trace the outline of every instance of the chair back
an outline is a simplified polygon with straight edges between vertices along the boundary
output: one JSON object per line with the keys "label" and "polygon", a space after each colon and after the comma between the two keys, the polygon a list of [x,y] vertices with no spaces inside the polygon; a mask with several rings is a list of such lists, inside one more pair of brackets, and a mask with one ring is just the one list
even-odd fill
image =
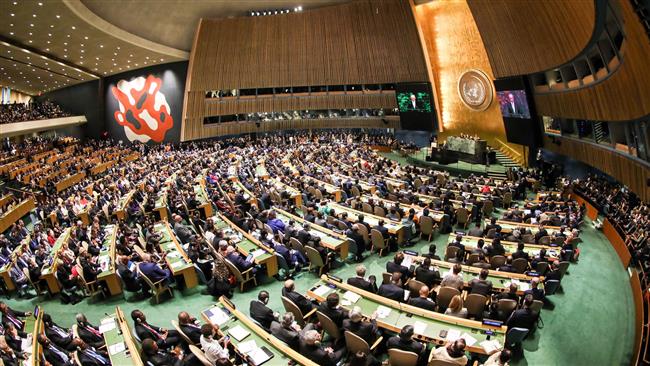
{"label": "chair back", "polygon": [[289,242],[291,249],[293,249],[303,254],[304,255],[306,255],[306,252],[304,247],[302,243],[297,239],[293,237],[291,238],[290,238]]}
{"label": "chair back", "polygon": [[461,224],[466,224],[468,221],[469,217],[469,213],[467,209],[462,207],[456,210],[456,218],[458,223]]}
{"label": "chair back", "polygon": [[156,286],[152,280],[141,271],[140,266],[141,263],[140,262],[137,266],[137,271],[139,274],[140,278],[143,278],[152,291],[157,292],[157,290]]}
{"label": "chair back", "polygon": [[436,298],[437,299],[437,303],[440,309],[446,309],[449,305],[452,298],[457,295],[460,295],[460,291],[454,287],[445,286],[440,288],[438,294]]}
{"label": "chair back", "polygon": [[418,189],[423,183],[421,179],[419,178],[415,178],[414,182],[413,183],[415,188]]}
{"label": "chair back", "polygon": [[518,303],[514,300],[510,299],[500,299],[498,302],[498,309],[502,311],[504,315],[505,319],[506,317],[507,319],[516,308]]}
{"label": "chair back", "polygon": [[194,345],[194,341],[193,343],[188,336],[182,331],[177,321],[178,320],[172,319],[171,322],[173,326],[178,333],[184,340],[188,345]]}
{"label": "chair back", "polygon": [[445,261],[449,260],[451,258],[456,258],[457,253],[460,249],[459,247],[448,245],[446,249],[445,256]]}
{"label": "chair back", "polygon": [[524,234],[522,237],[522,241],[525,243],[530,244],[534,244],[535,242],[535,236],[531,234]]}
{"label": "chair back", "polygon": [[528,268],[528,261],[524,258],[518,258],[514,260],[513,259],[512,265],[516,273],[524,273]]}
{"label": "chair back", "polygon": [[472,265],[472,264],[477,262],[480,261],[480,255],[476,253],[472,253],[474,254],[470,254],[466,262],[467,265]]}
{"label": "chair back", "polygon": [[433,231],[434,222],[432,217],[428,216],[421,216],[419,221],[420,229],[421,233],[426,235],[430,235]]}
{"label": "chair back", "polygon": [[533,304],[530,307],[531,311],[532,311],[537,314],[539,314],[540,313],[542,309],[544,304],[542,301],[538,300],[533,300]]}
{"label": "chair back", "polygon": [[284,307],[287,312],[291,312],[294,316],[295,320],[300,326],[304,326],[305,322],[304,317],[299,307],[290,299],[282,295],[281,299]]}
{"label": "chair back", "polygon": [[335,324],[331,318],[319,311],[316,311],[317,317],[322,326],[324,331],[328,333],[331,337],[338,340],[342,336],[339,327]]}
{"label": "chair back", "polygon": [[389,358],[389,364],[392,366],[416,366],[418,361],[418,354],[393,348],[388,350]]}
{"label": "chair back", "polygon": [[432,359],[428,364],[428,366],[458,366],[458,363],[446,361],[444,360]]}
{"label": "chair back", "polygon": [[509,329],[506,335],[506,341],[504,346],[511,348],[511,346],[516,345],[522,342],[529,332],[526,328],[515,327]]}
{"label": "chair back", "polygon": [[351,192],[352,196],[357,197],[361,195],[360,191],[359,190],[356,186],[352,186],[350,190],[350,194]]}
{"label": "chair back", "polygon": [[542,261],[544,262],[539,262],[536,264],[536,268],[535,270],[539,275],[543,276],[546,272],[547,271],[549,266],[548,262]]}
{"label": "chair back", "polygon": [[387,272],[383,272],[382,275],[383,284],[387,284],[390,283],[392,274]]}
{"label": "chair back", "polygon": [[539,244],[542,245],[550,245],[551,241],[551,236],[547,236],[549,235],[545,236],[542,236],[539,240]]}
{"label": "chair back", "polygon": [[336,224],[339,230],[346,231],[348,228],[347,224],[344,222],[340,220],[336,220]]}
{"label": "chair back", "polygon": [[370,238],[369,234],[368,229],[365,225],[361,224],[359,224],[357,225],[359,233],[363,236],[364,241],[366,244],[370,243]]}
{"label": "chair back", "polygon": [[507,260],[506,261],[506,257],[499,255],[498,255],[491,257],[490,262],[490,264],[492,269],[497,269],[505,264]]}
{"label": "chair back", "polygon": [[376,250],[382,250],[386,248],[386,243],[384,240],[383,235],[379,231],[375,229],[371,229],[370,234],[372,245]]}
{"label": "chair back", "polygon": [[469,315],[475,317],[483,312],[485,308],[487,300],[486,296],[479,294],[469,294],[464,304],[467,309]]}
{"label": "chair back", "polygon": [[495,228],[490,228],[486,234],[486,238],[491,239],[493,239],[496,235],[496,230]]}
{"label": "chair back", "polygon": [[305,248],[307,256],[310,262],[310,267],[314,266],[318,268],[319,272],[319,276],[322,275],[322,271],[325,266],[325,264],[319,252],[314,248],[310,246],[306,246]]}
{"label": "chair back", "polygon": [[484,215],[487,216],[491,216],[492,213],[494,208],[493,203],[491,200],[488,200],[484,201],[482,210]]}
{"label": "chair back", "polygon": [[386,213],[384,208],[380,206],[375,206],[373,211],[374,215],[382,217],[385,217]]}
{"label": "chair back", "polygon": [[281,269],[286,270],[290,270],[290,268],[285,258],[280,254],[276,251],[274,251],[274,254],[278,262],[278,267]]}
{"label": "chair back", "polygon": [[512,193],[510,192],[506,192],[503,197],[503,200],[502,200],[504,208],[509,208],[512,201]]}
{"label": "chair back", "polygon": [[350,354],[355,354],[360,351],[366,354],[370,354],[370,348],[368,344],[364,339],[349,331],[344,331],[344,334],[347,350]]}
{"label": "chair back", "polygon": [[366,202],[362,202],[362,209],[364,212],[372,214],[374,211],[373,207],[368,203]]}
{"label": "chair back", "polygon": [[231,273],[235,276],[237,282],[243,282],[244,280],[243,276],[241,272],[231,261],[224,257],[223,259]]}
{"label": "chair back", "polygon": [[76,366],[77,365],[82,365],[82,364],[79,357],[78,352],[79,351],[74,351],[72,354],[73,360]]}
{"label": "chair back", "polygon": [[567,261],[563,261],[559,263],[559,267],[558,269],[560,273],[560,279],[562,279],[566,273],[570,264],[571,263]]}
{"label": "chair back", "polygon": [[422,287],[426,285],[424,283],[413,278],[412,278],[408,281],[408,285],[410,293],[413,298],[413,296],[417,297],[417,295]]}
{"label": "chair back", "polygon": [[207,280],[205,275],[202,269],[195,263],[193,265],[197,274],[198,279],[200,284],[207,284]]}
{"label": "chair back", "polygon": [[271,227],[267,224],[263,224],[264,231],[272,235],[273,235],[273,231]]}
{"label": "chair back", "polygon": [[545,295],[547,296],[554,295],[555,293],[559,287],[560,283],[560,281],[556,280],[548,280],[544,282]]}
{"label": "chair back", "polygon": [[213,365],[210,361],[205,355],[203,351],[196,346],[191,344],[190,343],[189,348],[192,354],[200,361],[203,366],[211,366]]}

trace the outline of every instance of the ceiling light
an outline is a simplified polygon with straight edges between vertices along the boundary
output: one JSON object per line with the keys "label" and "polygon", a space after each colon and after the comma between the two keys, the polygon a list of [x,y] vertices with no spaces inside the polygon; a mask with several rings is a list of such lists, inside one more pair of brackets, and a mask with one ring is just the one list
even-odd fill
{"label": "ceiling light", "polygon": [[38,5],[41,6],[44,4],[41,2],[39,2]]}
{"label": "ceiling light", "polygon": [[10,16],[13,17],[16,15],[13,13],[11,13]]}
{"label": "ceiling light", "polygon": [[48,45],[49,44],[52,43],[50,41],[46,41]]}
{"label": "ceiling light", "polygon": [[37,18],[36,14],[33,14],[34,19],[36,16]]}
{"label": "ceiling light", "polygon": [[66,42],[64,42],[64,45],[67,46],[69,44]]}
{"label": "ceiling light", "polygon": [[115,48],[118,50],[122,49],[118,46]]}
{"label": "ceiling light", "polygon": [[14,35],[14,32],[10,32],[10,35]]}
{"label": "ceiling light", "polygon": [[50,28],[54,28],[54,25],[50,25]]}
{"label": "ceiling light", "polygon": [[70,38],[70,35],[68,33],[67,38]]}
{"label": "ceiling light", "polygon": [[60,15],[56,15],[56,18],[59,19],[60,17]]}
{"label": "ceiling light", "polygon": [[70,27],[74,30],[76,30],[76,27],[74,26]]}
{"label": "ceiling light", "polygon": [[32,40],[27,41],[30,43],[32,43]]}
{"label": "ceiling light", "polygon": [[34,34],[31,32],[28,33],[30,36]]}
{"label": "ceiling light", "polygon": [[34,24],[32,23],[30,23],[30,27],[34,27]]}
{"label": "ceiling light", "polygon": [[100,44],[100,48],[103,48],[104,46]]}
{"label": "ceiling light", "polygon": [[87,40],[90,38],[87,36],[86,36],[83,38]]}

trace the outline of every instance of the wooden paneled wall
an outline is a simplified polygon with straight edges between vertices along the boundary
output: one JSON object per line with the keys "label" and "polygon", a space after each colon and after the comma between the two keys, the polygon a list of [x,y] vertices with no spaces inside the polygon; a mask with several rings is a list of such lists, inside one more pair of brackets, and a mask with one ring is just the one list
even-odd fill
{"label": "wooden paneled wall", "polygon": [[217,136],[238,135],[240,134],[270,132],[280,130],[324,129],[353,128],[387,128],[395,129],[399,128],[399,118],[395,117],[386,117],[383,122],[381,118],[355,118],[343,119],[339,118],[335,119],[312,119],[259,122],[259,128],[255,122],[233,122],[203,125],[202,134],[199,138],[207,138]]}
{"label": "wooden paneled wall", "polygon": [[611,176],[628,187],[646,202],[650,201],[650,187],[647,186],[647,182],[650,177],[650,168],[642,163],[634,160],[612,150],[589,143],[568,138],[558,137],[553,138],[561,144],[554,143],[548,136],[544,136],[544,148],[555,153],[561,154],[583,162]]}
{"label": "wooden paneled wall", "polygon": [[386,95],[379,98],[382,102],[362,95],[316,97],[312,102],[300,96],[301,102],[286,101],[270,102],[268,97],[232,102],[216,105],[204,98],[206,90],[296,86],[387,83],[429,80],[421,45],[409,2],[404,0],[362,0],[298,13],[264,17],[248,17],[227,19],[201,20],[196,33],[189,66],[184,110],[182,140],[194,139],[204,135],[202,122],[206,111],[218,111],[221,107],[233,113],[257,111],[280,105],[316,104],[324,107],[344,103],[351,106],[371,103],[383,107],[396,107],[394,99],[389,104]]}
{"label": "wooden paneled wall", "polygon": [[637,16],[634,12],[630,1],[620,1],[626,39],[622,49],[622,64],[609,78],[594,86],[574,91],[535,95],[535,101],[537,110],[540,115],[581,119],[615,121],[626,121],[640,118],[650,114],[650,49],[650,42]]}
{"label": "wooden paneled wall", "polygon": [[483,40],[494,74],[498,78],[517,75],[528,74],[553,68],[567,62],[583,50],[592,36],[595,25],[595,1],[583,0],[555,0],[533,1],[511,0],[469,0],[468,3]]}
{"label": "wooden paneled wall", "polygon": [[[441,115],[441,123],[443,127],[442,137],[464,133],[477,134],[495,148],[501,147],[497,140],[506,141],[505,130],[498,103],[495,96],[491,105],[484,111],[472,111],[461,101],[457,87],[460,76],[469,69],[480,69],[492,80],[494,76],[483,43],[466,1],[436,1],[415,6],[415,15],[425,40],[432,72],[436,79],[435,85],[437,102]],[[515,144],[506,144],[522,155],[523,147]]]}

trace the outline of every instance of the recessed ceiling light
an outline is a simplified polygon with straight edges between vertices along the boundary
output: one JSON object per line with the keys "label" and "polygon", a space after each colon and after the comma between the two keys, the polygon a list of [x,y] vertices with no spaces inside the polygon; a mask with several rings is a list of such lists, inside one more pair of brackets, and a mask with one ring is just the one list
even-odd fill
{"label": "recessed ceiling light", "polygon": [[54,28],[54,25],[50,25],[50,28]]}
{"label": "recessed ceiling light", "polygon": [[39,2],[38,5],[41,6],[44,4],[41,2]]}
{"label": "recessed ceiling light", "polygon": [[104,46],[100,44],[100,48],[103,48]]}
{"label": "recessed ceiling light", "polygon": [[66,42],[64,42],[64,45],[67,46],[69,44]]}
{"label": "recessed ceiling light", "polygon": [[31,32],[28,33],[30,36],[34,34]]}
{"label": "recessed ceiling light", "polygon": [[76,30],[76,27],[74,26],[70,27],[74,30]]}
{"label": "recessed ceiling light", "polygon": [[47,48],[46,47],[46,51],[49,51],[51,49]]}
{"label": "recessed ceiling light", "polygon": [[27,41],[30,43],[32,43],[32,40]]}
{"label": "recessed ceiling light", "polygon": [[10,35],[14,35],[14,32],[10,32]]}
{"label": "recessed ceiling light", "polygon": [[33,14],[34,19],[36,17],[38,16],[35,14]]}
{"label": "recessed ceiling light", "polygon": [[83,65],[83,62],[81,61],[80,60],[79,64]]}
{"label": "recessed ceiling light", "polygon": [[50,33],[47,34],[49,35],[47,36],[52,37],[52,34]]}
{"label": "recessed ceiling light", "polygon": [[82,49],[82,50],[79,51],[82,53],[86,52]]}
{"label": "recessed ceiling light", "polygon": [[60,17],[60,15],[56,15],[56,18],[59,19]]}
{"label": "recessed ceiling light", "polygon": [[67,38],[70,38],[70,35],[68,33]]}
{"label": "recessed ceiling light", "polygon": [[13,17],[16,15],[13,13],[11,13],[10,16]]}
{"label": "recessed ceiling light", "polygon": [[64,54],[64,58],[67,58],[69,56],[65,55]]}
{"label": "recessed ceiling light", "polygon": [[52,43],[50,41],[46,41],[48,45],[49,44]]}
{"label": "recessed ceiling light", "polygon": [[120,50],[120,47],[118,46],[115,48],[118,50]]}
{"label": "recessed ceiling light", "polygon": [[30,23],[30,27],[34,27],[34,24],[32,23]]}

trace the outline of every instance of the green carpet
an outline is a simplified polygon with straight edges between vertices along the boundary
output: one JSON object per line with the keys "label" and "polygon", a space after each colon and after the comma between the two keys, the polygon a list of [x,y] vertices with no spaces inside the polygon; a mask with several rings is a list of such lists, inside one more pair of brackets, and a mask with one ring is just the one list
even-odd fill
{"label": "green carpet", "polygon": [[[428,165],[430,168],[440,170],[455,169],[473,172],[473,173],[486,174],[488,171],[488,166],[481,164],[476,164],[460,161],[447,165],[443,165],[433,161],[426,161],[427,153],[424,148],[408,157]],[[489,167],[489,171],[493,172],[504,173],[508,170],[506,167],[500,164],[491,164]],[[389,153],[379,153],[388,158],[400,161],[403,165],[406,159],[393,152]]]}
{"label": "green carpet", "polygon": [[[523,343],[524,357],[513,360],[512,365],[627,365],[631,360],[634,336],[634,306],[627,273],[621,264],[616,253],[604,235],[593,229],[588,220],[583,227],[580,262],[571,266],[562,283],[563,289],[551,298],[556,308],[542,310],[542,316],[545,326]],[[199,294],[201,287],[184,292],[175,291],[175,298],[154,306],[147,300],[125,302],[120,296],[90,304],[87,299],[75,305],[62,305],[58,299],[6,300],[10,306],[20,310],[30,310],[37,304],[42,306],[60,325],[69,326],[74,322],[74,314],[85,313],[91,322],[97,322],[107,313],[112,313],[117,305],[121,306],[128,318],[131,310],[142,309],[153,324],[171,328],[170,320],[175,319],[179,311],[184,310],[198,317],[200,312],[216,301],[212,297]],[[284,312],[279,295],[282,283],[273,279],[269,279],[255,289],[250,289],[243,293],[236,292],[233,301],[244,313],[248,313],[248,304],[262,288],[271,294],[270,307],[280,312]],[[373,254],[364,261],[369,273],[379,276],[385,269],[385,264],[392,256],[379,257]],[[318,280],[316,274],[303,272],[296,279],[297,290],[304,293]],[[332,271],[334,275],[346,279],[354,274],[354,264],[346,264]],[[444,253],[447,235],[441,235],[432,240],[438,245],[438,253]],[[429,243],[420,240],[412,250],[427,251]]]}

